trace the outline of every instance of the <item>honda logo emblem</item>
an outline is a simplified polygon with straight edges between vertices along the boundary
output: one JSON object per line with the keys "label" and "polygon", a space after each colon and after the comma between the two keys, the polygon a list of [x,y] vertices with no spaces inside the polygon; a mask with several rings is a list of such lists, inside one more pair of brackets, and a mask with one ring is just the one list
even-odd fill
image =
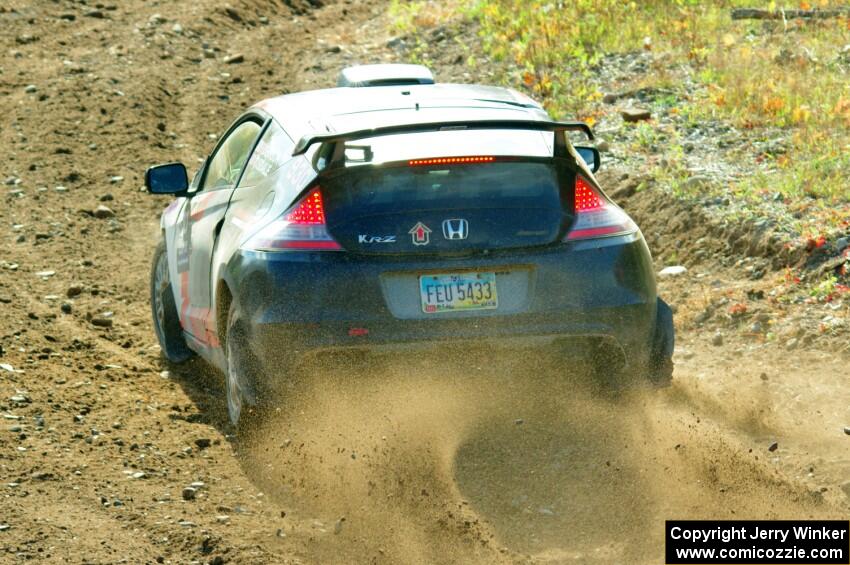
{"label": "honda logo emblem", "polygon": [[448,240],[463,240],[467,238],[469,230],[467,220],[463,219],[448,219],[443,221],[442,227],[444,238]]}

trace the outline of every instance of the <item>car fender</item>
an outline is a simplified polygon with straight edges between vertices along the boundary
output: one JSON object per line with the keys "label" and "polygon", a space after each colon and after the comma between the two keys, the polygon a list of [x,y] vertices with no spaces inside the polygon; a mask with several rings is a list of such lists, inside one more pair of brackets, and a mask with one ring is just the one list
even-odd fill
{"label": "car fender", "polygon": [[[177,266],[177,249],[175,243],[175,238],[177,234],[177,226],[179,222],[180,214],[186,202],[187,198],[178,198],[169,204],[160,216],[160,232],[165,242],[169,273],[169,277],[172,282],[172,290],[175,302],[178,306],[178,318],[180,313],[179,306],[182,302],[181,279]],[[181,319],[181,326],[184,321]]]}

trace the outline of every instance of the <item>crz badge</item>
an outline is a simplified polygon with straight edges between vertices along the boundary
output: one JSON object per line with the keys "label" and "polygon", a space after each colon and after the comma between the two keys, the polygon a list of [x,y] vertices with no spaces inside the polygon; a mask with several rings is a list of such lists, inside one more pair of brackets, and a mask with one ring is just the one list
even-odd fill
{"label": "crz badge", "polygon": [[358,235],[358,243],[362,244],[387,243],[396,243],[396,235],[377,236],[363,235]]}

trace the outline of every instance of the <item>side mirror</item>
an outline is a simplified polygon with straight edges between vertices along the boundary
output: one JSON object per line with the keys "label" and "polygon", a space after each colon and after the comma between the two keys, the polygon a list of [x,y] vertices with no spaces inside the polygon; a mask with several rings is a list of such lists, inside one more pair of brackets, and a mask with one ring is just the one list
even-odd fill
{"label": "side mirror", "polygon": [[601,156],[599,150],[594,147],[584,146],[575,146],[575,149],[578,154],[584,161],[593,173],[599,170],[601,163]]}
{"label": "side mirror", "polygon": [[175,162],[151,167],[146,170],[145,177],[145,184],[148,191],[152,194],[163,194],[180,195],[185,194],[189,186],[187,171],[183,164]]}

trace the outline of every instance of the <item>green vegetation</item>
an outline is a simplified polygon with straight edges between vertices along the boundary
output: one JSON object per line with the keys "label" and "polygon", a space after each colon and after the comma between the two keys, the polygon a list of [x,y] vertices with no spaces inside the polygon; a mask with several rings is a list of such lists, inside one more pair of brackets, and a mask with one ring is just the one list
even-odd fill
{"label": "green vegetation", "polygon": [[[736,7],[815,9],[845,5],[844,1],[828,0],[754,2],[744,0],[478,0],[394,2],[393,11],[399,31],[416,36],[416,32],[458,17],[476,24],[485,55],[505,70],[502,81],[541,100],[555,117],[576,117],[594,123],[615,109],[603,103],[598,75],[605,55],[652,50],[652,66],[623,81],[622,90],[646,88],[659,92],[651,104],[692,124],[720,120],[739,130],[750,140],[783,138],[782,149],[745,157],[758,173],[728,189],[742,197],[779,194],[789,198],[808,196],[830,204],[850,202],[850,17],[816,20],[731,20],[730,11]],[[634,149],[648,153],[658,150],[658,133],[638,124]],[[675,139],[667,139],[662,151],[674,151]]]}

